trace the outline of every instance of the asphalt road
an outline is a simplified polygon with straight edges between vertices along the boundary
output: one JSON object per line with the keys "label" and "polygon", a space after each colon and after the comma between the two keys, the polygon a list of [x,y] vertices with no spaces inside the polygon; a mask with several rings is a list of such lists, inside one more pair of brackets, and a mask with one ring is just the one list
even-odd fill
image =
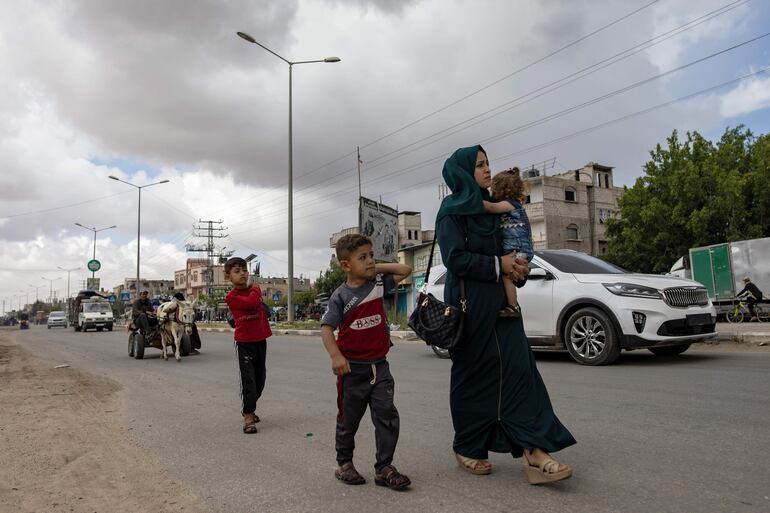
{"label": "asphalt road", "polygon": [[256,435],[241,434],[236,365],[229,333],[203,333],[203,352],[178,362],[160,360],[158,350],[148,349],[144,361],[127,357],[125,332],[76,333],[71,329],[50,331],[34,326],[30,331],[17,333],[16,340],[52,364],[64,363],[114,379],[123,385],[123,419],[129,434],[216,511],[228,512],[363,511],[367,512],[438,511],[703,512],[770,511],[770,353],[726,353],[692,352],[676,358],[659,358],[645,351],[624,354],[614,366],[593,368],[579,366],[564,354],[538,354],[538,363],[558,415],[576,437],[578,444],[556,455],[575,468],[573,479],[547,487],[528,486],[520,462],[505,455],[492,455],[494,473],[488,476],[473,476],[458,469],[451,448],[452,432],[448,404],[449,362],[437,358],[421,343],[398,341],[390,356],[402,429],[395,464],[412,478],[413,486],[409,492],[395,492],[373,485],[374,442],[372,425],[365,416],[357,438],[356,466],[370,480],[365,486],[349,487],[334,480],[335,383],[321,341],[313,337],[273,336],[268,345],[268,386],[257,410],[263,420]]}

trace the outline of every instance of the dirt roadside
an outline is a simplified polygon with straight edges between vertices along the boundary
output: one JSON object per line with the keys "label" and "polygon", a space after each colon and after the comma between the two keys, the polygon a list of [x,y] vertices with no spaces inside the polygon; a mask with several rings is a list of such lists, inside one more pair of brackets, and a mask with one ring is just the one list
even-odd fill
{"label": "dirt roadside", "polygon": [[116,422],[114,415],[120,406],[117,394],[121,387],[115,382],[68,367],[56,369],[44,363],[14,342],[12,333],[0,331],[0,513],[43,512],[208,512],[204,504],[182,485],[170,478],[150,454],[130,440],[124,427]]}

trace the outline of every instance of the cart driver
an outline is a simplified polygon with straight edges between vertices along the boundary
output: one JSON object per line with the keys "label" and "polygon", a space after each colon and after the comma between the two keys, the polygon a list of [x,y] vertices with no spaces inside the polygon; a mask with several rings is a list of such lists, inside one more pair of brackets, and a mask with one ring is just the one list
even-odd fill
{"label": "cart driver", "polygon": [[149,332],[151,326],[157,326],[158,322],[154,312],[153,306],[148,297],[148,291],[145,290],[141,292],[139,299],[136,300],[133,305],[133,317],[134,325],[141,330],[145,334]]}
{"label": "cart driver", "polygon": [[737,297],[745,296],[748,308],[751,316],[751,320],[757,320],[754,307],[755,304],[763,299],[763,292],[752,282],[748,276],[743,279],[745,286],[741,291],[736,294]]}

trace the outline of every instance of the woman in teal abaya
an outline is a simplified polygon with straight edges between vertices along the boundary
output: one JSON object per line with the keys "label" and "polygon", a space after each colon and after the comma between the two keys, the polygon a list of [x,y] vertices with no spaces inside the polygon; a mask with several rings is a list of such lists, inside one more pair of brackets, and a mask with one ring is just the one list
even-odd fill
{"label": "woman in teal abaya", "polygon": [[489,200],[490,171],[486,154],[481,145],[457,150],[445,163],[442,174],[452,193],[444,199],[437,216],[437,235],[443,261],[448,271],[445,287],[445,302],[460,306],[460,280],[464,280],[467,303],[463,340],[452,356],[450,403],[455,435],[453,446],[460,467],[474,474],[490,474],[491,466],[487,460],[489,451],[510,453],[515,457],[524,456],[524,467],[531,483],[535,484],[564,479],[572,475],[571,468],[554,460],[549,454],[577,443],[555,415],[523,329],[522,318],[497,316],[506,303],[502,275],[509,274],[520,287],[524,284],[528,270],[526,261],[503,255],[497,215],[485,214],[482,200]]}

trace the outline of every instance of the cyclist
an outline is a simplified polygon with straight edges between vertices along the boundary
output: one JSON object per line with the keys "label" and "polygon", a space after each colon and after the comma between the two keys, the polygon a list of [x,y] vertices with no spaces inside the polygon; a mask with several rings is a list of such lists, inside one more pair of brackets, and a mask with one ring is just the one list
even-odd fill
{"label": "cyclist", "polygon": [[745,284],[744,288],[739,292],[737,293],[737,297],[745,296],[747,304],[751,317],[751,321],[757,320],[756,314],[754,308],[755,304],[763,299],[763,292],[752,282],[748,276],[743,279]]}

